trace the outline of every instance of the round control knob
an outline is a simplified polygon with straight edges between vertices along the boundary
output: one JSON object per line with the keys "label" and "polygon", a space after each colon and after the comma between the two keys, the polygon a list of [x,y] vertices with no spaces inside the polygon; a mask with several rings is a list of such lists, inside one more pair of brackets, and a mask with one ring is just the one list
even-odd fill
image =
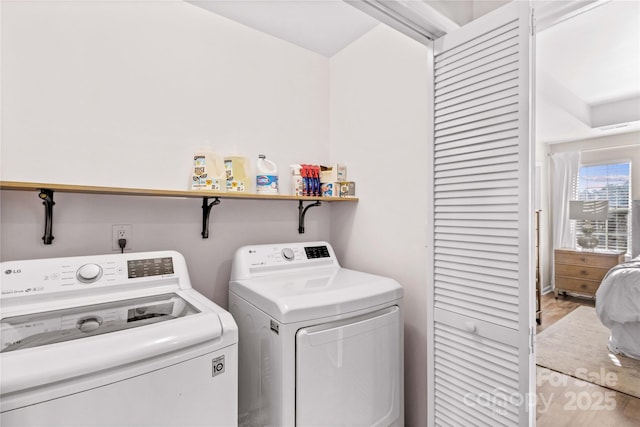
{"label": "round control knob", "polygon": [[292,249],[290,248],[284,248],[281,252],[282,257],[286,260],[289,261],[290,261],[294,260],[295,256],[295,255]]}
{"label": "round control knob", "polygon": [[76,275],[78,279],[82,282],[86,283],[90,283],[96,281],[101,277],[102,273],[102,269],[99,265],[95,264],[85,264],[78,269]]}
{"label": "round control knob", "polygon": [[86,333],[91,332],[97,329],[101,325],[102,319],[96,316],[97,317],[91,317],[85,318],[78,320],[76,327],[81,331]]}

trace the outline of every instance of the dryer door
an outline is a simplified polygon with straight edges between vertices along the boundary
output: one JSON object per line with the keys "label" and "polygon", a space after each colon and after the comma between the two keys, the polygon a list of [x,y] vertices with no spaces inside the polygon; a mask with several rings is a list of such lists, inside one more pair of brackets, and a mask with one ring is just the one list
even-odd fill
{"label": "dryer door", "polygon": [[401,394],[402,357],[401,336],[402,332],[400,310],[396,305],[367,315],[322,325],[300,329],[296,336],[296,426],[320,425],[365,426],[387,426],[401,423]]}

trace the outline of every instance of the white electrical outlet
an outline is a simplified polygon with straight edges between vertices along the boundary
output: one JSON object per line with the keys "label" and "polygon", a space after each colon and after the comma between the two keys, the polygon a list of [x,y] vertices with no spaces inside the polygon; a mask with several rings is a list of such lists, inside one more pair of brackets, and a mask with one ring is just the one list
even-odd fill
{"label": "white electrical outlet", "polygon": [[126,245],[124,249],[128,251],[132,250],[132,224],[113,224],[112,227],[112,250],[117,251],[121,251],[119,244],[119,239],[126,239]]}

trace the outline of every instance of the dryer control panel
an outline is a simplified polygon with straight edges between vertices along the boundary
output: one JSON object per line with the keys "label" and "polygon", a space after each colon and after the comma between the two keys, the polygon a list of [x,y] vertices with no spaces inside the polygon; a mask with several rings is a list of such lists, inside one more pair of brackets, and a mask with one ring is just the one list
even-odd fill
{"label": "dryer control panel", "polygon": [[260,276],[280,272],[291,269],[312,268],[323,266],[340,267],[332,248],[327,242],[308,242],[306,243],[297,243],[245,246],[237,250],[234,257],[231,275],[232,280],[236,279]]}

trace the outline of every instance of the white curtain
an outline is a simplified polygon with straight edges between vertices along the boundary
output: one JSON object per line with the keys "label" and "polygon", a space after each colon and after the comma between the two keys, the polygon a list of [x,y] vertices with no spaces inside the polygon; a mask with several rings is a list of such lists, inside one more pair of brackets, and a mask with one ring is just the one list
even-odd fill
{"label": "white curtain", "polygon": [[551,154],[552,166],[553,173],[551,182],[552,204],[551,208],[552,214],[552,219],[553,249],[560,248],[573,248],[575,240],[575,232],[572,230],[569,217],[569,200],[575,199],[580,159],[580,152],[562,152]]}
{"label": "white curtain", "polygon": [[632,218],[633,216],[632,225],[632,258],[636,257],[640,257],[640,200],[633,200],[632,205]]}

